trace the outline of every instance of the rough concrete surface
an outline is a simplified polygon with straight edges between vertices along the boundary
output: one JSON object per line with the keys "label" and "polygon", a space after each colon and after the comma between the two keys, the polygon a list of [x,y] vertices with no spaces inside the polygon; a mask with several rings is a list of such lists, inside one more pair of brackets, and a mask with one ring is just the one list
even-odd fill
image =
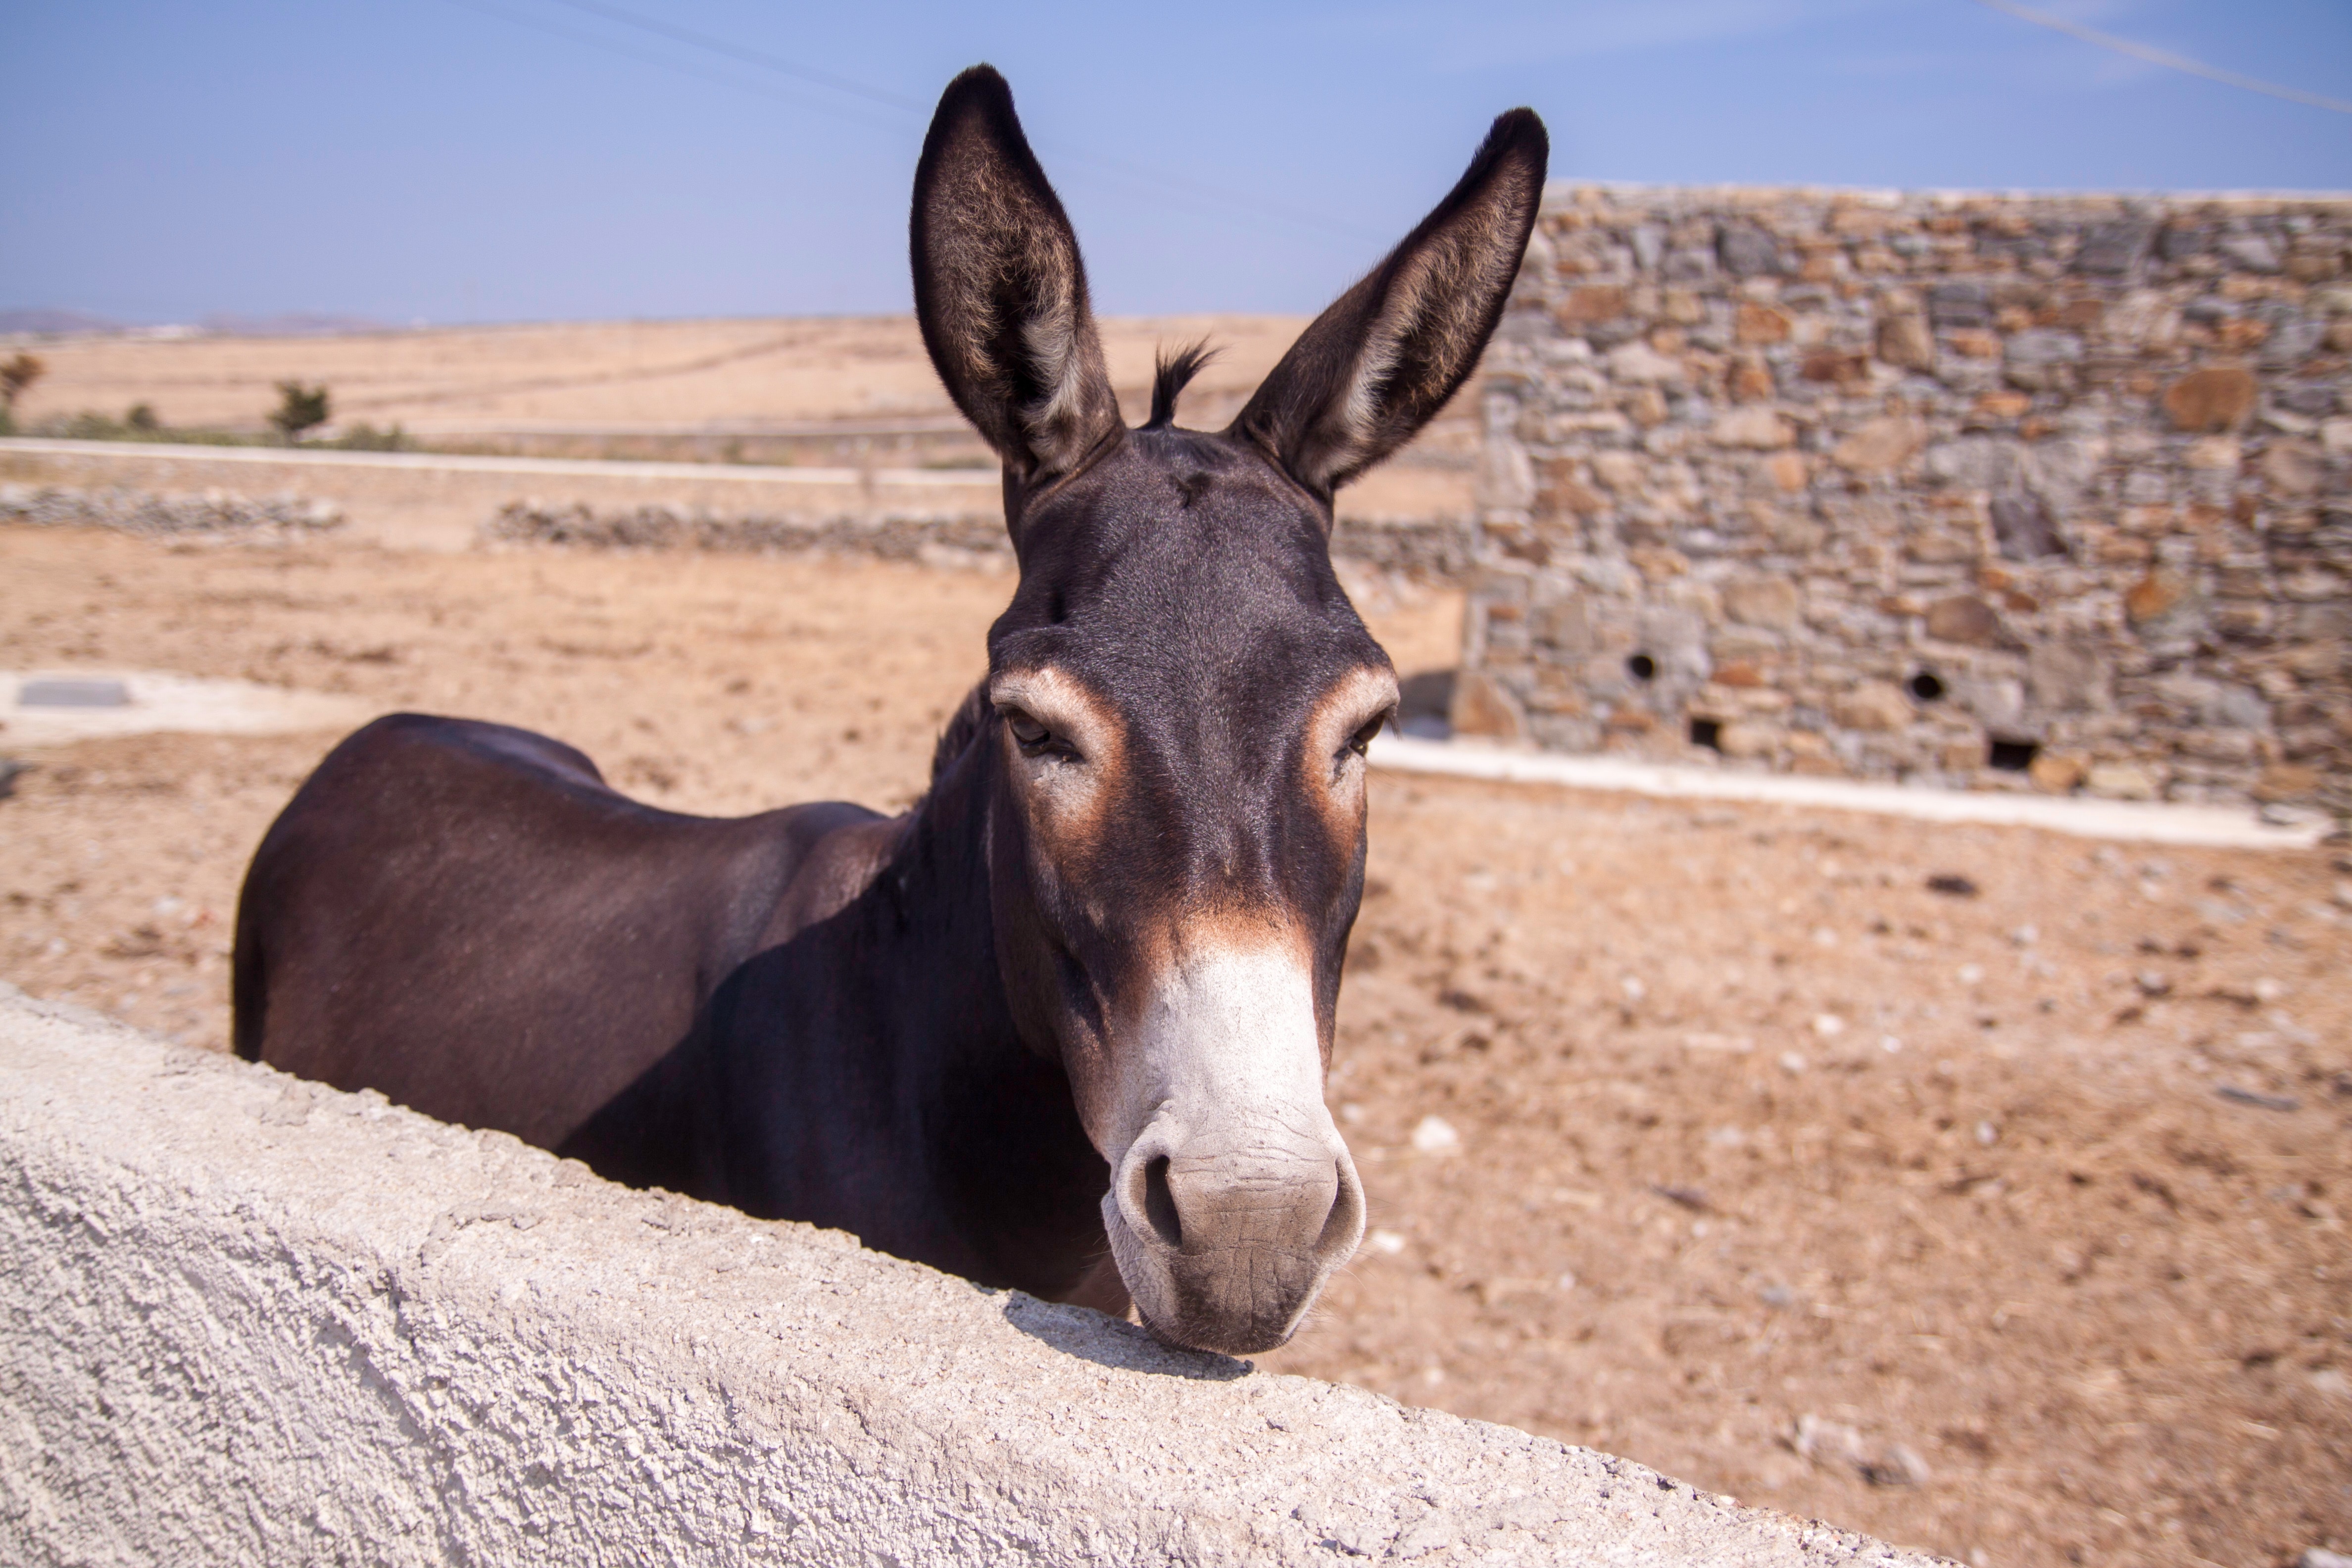
{"label": "rough concrete surface", "polygon": [[138,1033],[0,985],[0,1558],[14,1563],[1338,1563],[1352,1557],[1457,1563],[1902,1564],[1931,1561],[1834,1528],[1734,1505],[1625,1460],[1220,1358],[1174,1354],[1101,1315],[992,1290],[864,1250],[844,1236],[611,1185],[538,1151]]}

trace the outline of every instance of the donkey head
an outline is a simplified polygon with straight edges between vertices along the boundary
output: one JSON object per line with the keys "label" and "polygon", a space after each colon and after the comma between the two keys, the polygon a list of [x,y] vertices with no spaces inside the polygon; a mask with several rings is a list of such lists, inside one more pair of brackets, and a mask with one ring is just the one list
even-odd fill
{"label": "donkey head", "polygon": [[1395,673],[1334,577],[1328,556],[1333,490],[1407,441],[1461,386],[1499,317],[1533,224],[1548,157],[1541,121],[1525,109],[1500,117],[1459,184],[1393,253],[1311,325],[1226,431],[1175,427],[1174,401],[1199,356],[1163,363],[1148,424],[1125,427],[1106,370],[1074,230],[1023,134],[1003,79],[984,66],[959,76],[939,105],[916,177],[911,246],[918,315],[932,361],[955,402],[1003,458],[1005,513],[1021,571],[1015,595],[989,637],[989,866],[998,963],[1024,1039],[1065,1066],[1083,1125],[1113,1172],[1103,1214],[1118,1269],[1146,1325],[1170,1342],[1240,1353],[1281,1344],[1361,1236],[1365,1205],[1354,1166],[1322,1100],[1345,944],[1360,902],[1366,846],[1365,747],[1397,703]]}

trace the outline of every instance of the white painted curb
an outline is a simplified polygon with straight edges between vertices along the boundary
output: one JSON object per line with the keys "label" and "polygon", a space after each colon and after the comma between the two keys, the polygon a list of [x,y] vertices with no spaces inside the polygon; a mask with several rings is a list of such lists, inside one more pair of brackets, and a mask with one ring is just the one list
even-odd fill
{"label": "white painted curb", "polygon": [[1391,771],[1626,793],[1663,798],[1712,799],[1817,807],[1897,816],[1929,821],[2030,826],[2095,838],[2217,847],[2305,848],[2315,845],[2331,828],[2323,816],[2285,826],[2263,822],[2250,809],[1968,791],[1656,764],[1617,758],[1538,752],[1451,741],[1433,741],[1383,732],[1368,753],[1371,765]]}
{"label": "white painted curb", "polygon": [[193,443],[142,443],[29,437],[0,437],[0,451],[41,456],[289,465],[300,467],[379,468],[516,475],[734,482],[778,486],[956,488],[1000,492],[1001,480],[996,469],[873,469],[713,463],[543,458],[404,452],[372,452],[299,447],[219,447]]}
{"label": "white painted curb", "polygon": [[178,1048],[0,984],[0,1560],[15,1564],[233,1563],[1342,1563],[1353,1558],[1593,1564],[1925,1565],[1929,1558],[1700,1493],[1631,1462],[1216,1357],[1169,1353],[1125,1323],[971,1284],[863,1250],[845,1237],[610,1185],[502,1135],[475,1133],[208,1053]]}

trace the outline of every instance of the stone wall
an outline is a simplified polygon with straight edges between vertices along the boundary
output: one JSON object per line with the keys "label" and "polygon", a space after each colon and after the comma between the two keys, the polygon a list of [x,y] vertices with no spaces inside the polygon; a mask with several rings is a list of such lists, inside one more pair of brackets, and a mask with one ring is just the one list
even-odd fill
{"label": "stone wall", "polygon": [[2352,570],[2352,198],[1887,195],[1812,191],[1554,188],[1478,389],[1486,428],[1480,546],[1455,726],[1573,752],[1615,751],[1860,777],[2194,800],[2263,799],[2352,805],[2352,690],[2347,667]]}

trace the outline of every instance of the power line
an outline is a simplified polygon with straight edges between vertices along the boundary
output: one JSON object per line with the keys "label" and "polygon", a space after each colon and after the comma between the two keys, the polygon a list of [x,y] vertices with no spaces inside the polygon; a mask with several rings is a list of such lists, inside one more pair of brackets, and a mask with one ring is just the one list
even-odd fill
{"label": "power line", "polygon": [[852,108],[772,88],[637,48],[600,35],[565,26],[480,0],[445,0],[447,4],[634,60],[775,100],[814,109],[878,129],[900,130],[904,122],[887,121]]}
{"label": "power line", "polygon": [[[890,90],[596,0],[553,0],[569,8],[653,34],[742,63],[914,116],[925,115],[930,106]],[[1215,208],[1376,243],[1381,237],[1354,225],[1210,183],[1110,157],[1053,147],[1055,163],[1090,168]],[[751,90],[761,90],[735,79],[702,71],[672,58],[628,48],[610,39],[562,27],[475,0],[448,0],[454,4],[575,41],[603,47],[639,61]],[[783,100],[842,115],[847,107],[819,100],[793,97]],[[869,124],[874,122],[855,113],[845,116]]]}
{"label": "power line", "polygon": [[2264,81],[2100,31],[2005,0],[1978,0],[1980,4],[2022,20],[2144,61],[2271,97],[2342,113],[2352,113],[2352,102]]}
{"label": "power line", "polygon": [[593,0],[555,0],[570,8],[656,34],[738,60],[890,107],[919,113],[927,107],[919,101],[756,49]]}

